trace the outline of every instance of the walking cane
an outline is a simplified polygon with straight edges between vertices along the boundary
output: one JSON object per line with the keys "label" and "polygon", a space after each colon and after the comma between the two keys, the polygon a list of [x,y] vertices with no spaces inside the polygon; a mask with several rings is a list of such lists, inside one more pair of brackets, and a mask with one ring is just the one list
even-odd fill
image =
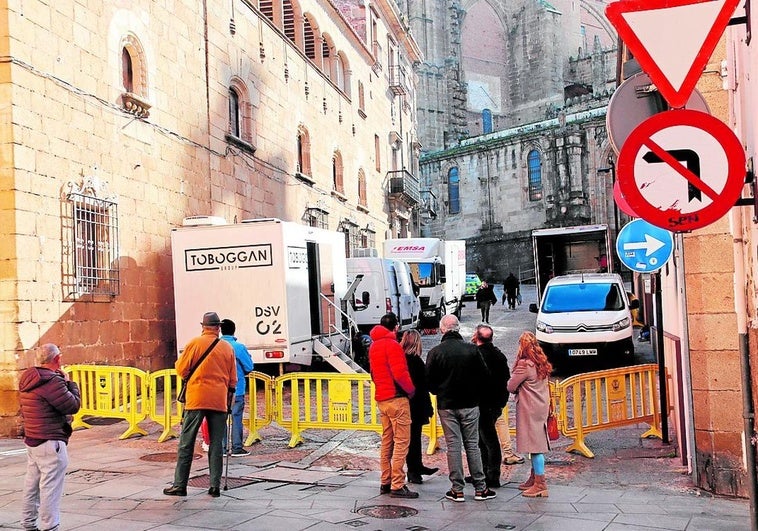
{"label": "walking cane", "polygon": [[232,444],[232,401],[234,398],[234,394],[237,390],[231,390],[228,392],[227,405],[228,403],[226,423],[227,421],[227,444],[225,449],[226,457],[224,485],[223,491],[228,491],[228,476],[229,462]]}

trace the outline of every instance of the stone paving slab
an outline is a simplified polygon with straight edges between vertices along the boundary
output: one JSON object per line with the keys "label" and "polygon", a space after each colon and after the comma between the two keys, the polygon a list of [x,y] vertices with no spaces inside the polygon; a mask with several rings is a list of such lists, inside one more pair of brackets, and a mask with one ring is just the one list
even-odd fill
{"label": "stone paving slab", "polygon": [[[281,468],[271,457],[230,460],[230,477],[255,476],[259,482],[222,492],[221,498],[210,498],[205,489],[189,487],[187,498],[163,496],[161,489],[172,482],[174,462],[148,462],[139,458],[154,452],[175,451],[176,442],[160,445],[149,439],[117,440],[124,427],[115,425],[77,432],[68,447],[71,461],[62,506],[62,529],[102,530],[107,531],[213,529],[284,531],[306,529],[312,531],[341,529],[423,531],[428,530],[473,531],[495,529],[577,531],[679,530],[694,531],[741,531],[750,529],[748,500],[709,496],[690,485],[670,487],[667,483],[671,470],[637,459],[628,459],[609,474],[602,459],[590,460],[569,455],[570,465],[553,468],[555,479],[549,478],[550,498],[526,499],[515,486],[527,476],[528,464],[504,468],[504,478],[513,480],[498,490],[498,498],[484,502],[473,501],[473,489],[467,484],[465,503],[455,503],[443,498],[450,485],[445,470],[410,488],[421,495],[415,500],[397,499],[379,494],[379,472],[375,470],[342,470],[333,463]],[[0,528],[20,529],[19,510],[26,458],[21,441],[0,439]],[[402,506],[417,510],[418,514],[393,520],[359,514],[360,509],[375,505]],[[208,473],[206,457],[201,455],[193,462],[192,477]],[[573,476],[562,473],[573,466],[582,472]],[[377,448],[366,449],[369,464]],[[300,455],[280,449],[281,457]],[[424,459],[445,466],[444,460]],[[254,453],[263,447],[253,446]]]}

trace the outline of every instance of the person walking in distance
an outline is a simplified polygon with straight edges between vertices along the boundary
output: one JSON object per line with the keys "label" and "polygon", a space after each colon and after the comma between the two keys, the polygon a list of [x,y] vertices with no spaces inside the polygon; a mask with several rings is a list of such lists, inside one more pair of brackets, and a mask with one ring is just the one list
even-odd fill
{"label": "person walking in distance", "polygon": [[403,334],[400,344],[404,351],[410,376],[415,388],[415,394],[410,400],[411,421],[409,449],[406,460],[408,483],[421,484],[423,481],[421,475],[431,475],[438,471],[438,468],[430,468],[423,465],[422,457],[421,434],[424,425],[428,424],[430,418],[434,413],[426,381],[424,361],[420,357],[422,350],[422,342],[420,333],[415,330],[409,330]]}
{"label": "person walking in distance", "polygon": [[550,448],[546,422],[548,417],[550,400],[549,377],[552,371],[552,367],[533,333],[525,332],[520,336],[516,362],[507,386],[508,390],[516,395],[516,414],[517,444],[520,451],[530,453],[531,469],[530,477],[518,486],[524,497],[548,497],[548,491],[545,479],[545,454]]}
{"label": "person walking in distance", "polygon": [[515,309],[516,307],[517,298],[519,294],[520,284],[518,280],[511,271],[503,283],[504,287],[504,297],[507,298],[508,306],[509,309]]}
{"label": "person walking in distance", "polygon": [[[238,341],[234,335],[236,330],[236,324],[231,319],[222,319],[221,324],[221,339],[229,343],[234,350],[236,365],[237,381],[231,415],[232,423],[232,438],[231,457],[243,457],[251,454],[243,448],[243,417],[245,406],[246,376],[253,371],[254,365],[251,357],[246,347]],[[228,442],[225,430],[223,441],[223,447],[226,452]]]}
{"label": "person walking in distance", "polygon": [[478,435],[479,407],[483,382],[487,381],[487,369],[475,345],[464,341],[459,331],[460,325],[458,319],[453,315],[445,315],[440,322],[440,329],[443,335],[440,343],[429,351],[426,362],[427,379],[430,391],[437,396],[438,412],[446,443],[449,474],[452,487],[445,495],[447,499],[457,502],[464,502],[464,480],[462,452],[465,447],[469,471],[475,488],[474,500],[484,500],[495,498],[497,494],[487,486],[483,469]]}
{"label": "person walking in distance", "polygon": [[492,287],[485,280],[480,286],[475,296],[477,305],[481,312],[483,322],[489,323],[490,307],[497,302],[497,298]]}
{"label": "person walking in distance", "polygon": [[395,313],[388,313],[381,318],[380,324],[372,328],[370,332],[372,343],[369,349],[369,361],[371,377],[375,388],[375,399],[379,410],[382,427],[380,458],[381,476],[380,493],[399,498],[417,498],[419,493],[409,490],[405,482],[404,466],[410,441],[411,415],[409,399],[415,395],[415,389],[409,373],[404,351],[396,339],[398,321]]}
{"label": "person walking in distance", "polygon": [[226,341],[220,341],[219,334],[221,322],[216,312],[206,312],[201,322],[202,333],[188,342],[175,364],[177,375],[184,380],[192,373],[186,384],[187,388],[182,427],[177,450],[177,462],[172,486],[165,488],[162,493],[169,496],[186,496],[188,479],[194,454],[194,447],[198,431],[203,419],[207,419],[210,438],[208,455],[210,478],[209,496],[219,497],[223,463],[222,443],[225,431],[227,416],[231,409],[231,402],[234,397],[237,381],[236,361],[232,346]]}
{"label": "person walking in distance", "polygon": [[483,391],[479,407],[480,412],[479,423],[479,447],[481,451],[483,467],[487,486],[491,488],[499,488],[502,456],[497,431],[495,426],[497,419],[501,417],[503,409],[507,403],[509,395],[507,388],[507,383],[510,377],[510,373],[505,355],[493,343],[493,329],[488,325],[478,325],[471,340],[477,347],[488,370],[488,379],[482,383]]}
{"label": "person walking in distance", "polygon": [[28,368],[22,373],[19,383],[21,413],[24,423],[24,442],[27,453],[27,467],[22,500],[22,524],[25,529],[34,530],[38,529],[57,530],[60,524],[60,504],[64,488],[64,480],[68,463],[67,444],[72,432],[69,416],[78,412],[81,406],[81,397],[79,388],[61,368],[61,352],[55,344],[43,344],[36,353],[35,366]]}

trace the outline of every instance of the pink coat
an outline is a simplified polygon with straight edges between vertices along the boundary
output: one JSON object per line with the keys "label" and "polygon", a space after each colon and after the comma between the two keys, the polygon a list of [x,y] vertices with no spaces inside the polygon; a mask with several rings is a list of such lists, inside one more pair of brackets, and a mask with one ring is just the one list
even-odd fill
{"label": "pink coat", "polygon": [[520,453],[545,453],[550,450],[549,441],[547,433],[546,422],[549,410],[549,384],[547,378],[539,379],[535,365],[531,360],[521,359],[517,361],[507,385],[508,390],[515,395],[516,405],[516,430],[517,448]]}

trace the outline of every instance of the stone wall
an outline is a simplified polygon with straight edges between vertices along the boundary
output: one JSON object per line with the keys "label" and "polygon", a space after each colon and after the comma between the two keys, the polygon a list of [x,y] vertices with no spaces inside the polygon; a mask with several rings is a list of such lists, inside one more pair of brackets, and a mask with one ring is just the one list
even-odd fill
{"label": "stone wall", "polygon": [[[7,162],[0,171],[0,227],[3,242],[0,257],[0,436],[19,432],[17,381],[20,371],[32,364],[32,348],[49,341],[60,345],[65,364],[89,363],[133,366],[147,371],[171,366],[176,355],[171,264],[170,233],[187,216],[214,215],[231,222],[268,216],[304,223],[311,207],[328,212],[327,227],[335,231],[347,220],[381,244],[390,225],[386,173],[390,167],[390,144],[401,137],[405,163],[412,168],[412,145],[415,140],[415,96],[411,85],[405,104],[389,88],[388,70],[375,71],[370,48],[329,5],[310,12],[334,45],[331,56],[342,55],[349,78],[341,90],[333,73],[309,60],[275,26],[241,2],[228,3],[203,13],[201,3],[184,0],[165,5],[147,0],[123,4],[31,1],[11,6],[2,22],[0,46],[9,60],[0,67],[0,85],[6,97],[0,129],[0,148]],[[103,297],[77,296],[63,286],[62,269],[76,244],[67,214],[69,185],[80,187],[89,181],[118,204],[118,294]],[[132,53],[135,88],[140,101],[150,104],[149,116],[136,116],[123,108],[122,50],[126,46]],[[229,87],[233,84],[242,91],[243,142],[229,138]],[[303,126],[310,134],[311,179],[297,179],[297,132]],[[383,39],[400,25],[379,5],[379,29]],[[332,161],[336,151],[342,157],[344,190],[334,191]],[[367,177],[367,203],[359,208],[358,171]],[[417,53],[400,45],[403,62],[418,61]],[[359,109],[358,81],[364,86],[363,109]]]}

